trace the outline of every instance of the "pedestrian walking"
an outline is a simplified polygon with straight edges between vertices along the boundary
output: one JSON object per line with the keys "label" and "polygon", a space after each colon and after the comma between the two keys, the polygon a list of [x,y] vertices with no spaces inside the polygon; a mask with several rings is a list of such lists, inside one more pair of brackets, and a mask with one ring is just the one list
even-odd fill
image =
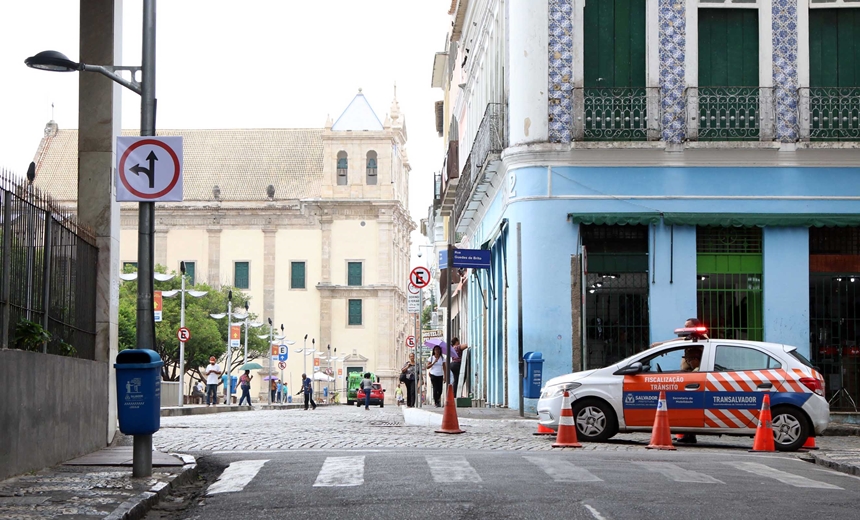
{"label": "pedestrian walking", "polygon": [[219,382],[219,377],[222,371],[220,365],[216,363],[216,358],[211,355],[209,365],[205,368],[205,373],[207,377],[207,382],[206,405],[209,406],[213,406],[217,404],[217,389]]}
{"label": "pedestrian walking", "polygon": [[276,395],[277,397],[278,384],[277,380],[273,379],[270,382],[270,396],[271,400],[273,403],[277,402]]}
{"label": "pedestrian walking", "polygon": [[440,408],[443,384],[447,371],[447,363],[442,355],[442,349],[439,345],[433,347],[431,355],[426,367],[430,376],[433,389],[433,397],[435,406]]}
{"label": "pedestrian walking", "polygon": [[241,406],[244,400],[247,399],[248,406],[251,406],[250,391],[250,384],[253,377],[250,374],[250,370],[246,370],[245,373],[240,376],[239,381],[240,387],[242,394],[240,398],[239,405]]}
{"label": "pedestrian walking", "polygon": [[360,384],[360,388],[364,391],[365,409],[369,411],[369,405],[372,388],[373,383],[370,372],[364,373],[364,378]]}
{"label": "pedestrian walking", "polygon": [[451,349],[449,349],[451,374],[453,381],[449,382],[453,387],[454,394],[455,398],[458,397],[457,390],[461,368],[461,362],[462,354],[468,347],[466,344],[461,344],[458,338],[454,337],[451,342]]}
{"label": "pedestrian walking", "polygon": [[282,382],[279,381],[277,387],[277,393],[275,403],[279,403],[282,401],[283,391],[284,386]]}
{"label": "pedestrian walking", "polygon": [[312,395],[313,391],[312,386],[312,381],[304,372],[302,375],[302,387],[300,391],[296,395],[304,393],[304,410],[307,411],[310,403],[314,411],[317,406],[313,399]]}
{"label": "pedestrian walking", "polygon": [[396,403],[398,406],[402,406],[404,402],[404,398],[401,384],[398,384],[398,385],[395,391],[395,395]]}
{"label": "pedestrian walking", "polygon": [[415,371],[416,373],[415,357],[415,353],[410,353],[407,361],[402,368],[402,380],[406,387],[406,400],[407,406],[411,408],[415,406],[416,386],[416,380]]}

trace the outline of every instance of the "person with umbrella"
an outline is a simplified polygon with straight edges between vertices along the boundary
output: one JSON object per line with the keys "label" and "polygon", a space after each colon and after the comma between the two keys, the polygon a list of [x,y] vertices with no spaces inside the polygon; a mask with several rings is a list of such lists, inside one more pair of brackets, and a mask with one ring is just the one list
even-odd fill
{"label": "person with umbrella", "polygon": [[469,348],[466,344],[461,344],[459,338],[453,337],[451,343],[451,349],[449,349],[449,357],[453,389],[455,398],[457,397],[457,387],[460,373],[462,352]]}
{"label": "person with umbrella", "polygon": [[434,403],[437,408],[441,406],[441,399],[443,384],[447,370],[447,363],[442,355],[442,349],[440,345],[434,346],[426,367],[429,373],[433,389],[433,395]]}

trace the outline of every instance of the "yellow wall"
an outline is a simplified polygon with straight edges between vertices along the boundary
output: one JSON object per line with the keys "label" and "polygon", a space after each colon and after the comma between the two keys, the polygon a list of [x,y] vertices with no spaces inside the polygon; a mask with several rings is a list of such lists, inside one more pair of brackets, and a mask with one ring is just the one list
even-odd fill
{"label": "yellow wall", "polygon": [[331,283],[337,285],[347,285],[347,261],[363,261],[362,273],[364,286],[379,283],[378,276],[379,238],[377,221],[365,220],[365,225],[361,226],[362,220],[339,220],[332,223],[331,277]]}
{"label": "yellow wall", "polygon": [[249,289],[242,292],[250,297],[250,311],[260,316],[264,313],[263,302],[264,276],[263,247],[264,235],[261,229],[224,229],[221,234],[220,273],[221,284],[234,285],[234,261],[249,261]]}

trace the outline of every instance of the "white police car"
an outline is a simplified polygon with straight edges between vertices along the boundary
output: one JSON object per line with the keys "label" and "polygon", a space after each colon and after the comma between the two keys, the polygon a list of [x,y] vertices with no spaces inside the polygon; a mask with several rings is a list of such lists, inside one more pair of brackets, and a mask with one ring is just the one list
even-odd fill
{"label": "white police car", "polygon": [[[619,432],[649,431],[653,427],[659,391],[666,391],[670,427],[673,433],[754,435],[765,392],[769,392],[776,449],[783,451],[794,451],[801,447],[808,437],[821,433],[829,422],[829,405],[824,397],[824,378],[793,346],[771,343],[741,340],[706,339],[703,328],[676,329],[684,338],[661,344],[605,368],[574,373],[550,379],[543,387],[537,408],[541,425],[557,430],[563,394],[566,389],[571,397],[575,424],[579,441],[604,441]],[[698,361],[701,365],[693,372],[694,366]]]}

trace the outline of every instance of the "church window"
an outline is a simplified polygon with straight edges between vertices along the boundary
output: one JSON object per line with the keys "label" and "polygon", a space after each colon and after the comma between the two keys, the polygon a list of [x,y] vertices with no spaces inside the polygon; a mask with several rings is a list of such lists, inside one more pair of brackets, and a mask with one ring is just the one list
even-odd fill
{"label": "church window", "polygon": [[239,289],[249,289],[249,262],[234,262],[234,286]]}
{"label": "church window", "polygon": [[348,299],[348,325],[355,326],[362,325],[362,299]]}
{"label": "church window", "polygon": [[347,262],[347,285],[352,286],[362,286],[362,262]]}
{"label": "church window", "polygon": [[366,181],[366,185],[377,185],[377,175],[378,171],[377,164],[377,153],[371,150],[367,152]]}
{"label": "church window", "polygon": [[340,151],[337,155],[337,185],[348,185],[348,154],[344,151]]}
{"label": "church window", "polygon": [[291,282],[290,289],[305,289],[306,287],[305,275],[306,269],[306,265],[304,261],[300,262],[291,262]]}

